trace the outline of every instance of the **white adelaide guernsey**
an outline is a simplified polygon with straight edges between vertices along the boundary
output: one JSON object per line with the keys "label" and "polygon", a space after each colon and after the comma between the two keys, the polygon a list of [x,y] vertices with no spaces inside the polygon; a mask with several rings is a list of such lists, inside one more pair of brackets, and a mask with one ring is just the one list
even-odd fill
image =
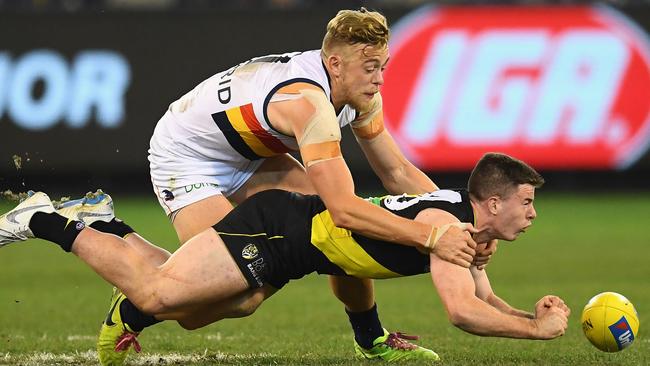
{"label": "white adelaide guernsey", "polygon": [[[296,138],[276,131],[270,124],[267,117],[267,108],[271,98],[280,87],[297,82],[304,82],[319,86],[330,99],[329,77],[321,60],[320,49],[254,58],[208,78],[172,104],[158,123],[150,142],[149,157],[152,182],[163,207],[169,213],[211,195],[220,193],[227,196],[233,193],[249,179],[265,158],[298,150]],[[343,127],[355,119],[356,110],[346,105],[338,116],[339,125]]]}

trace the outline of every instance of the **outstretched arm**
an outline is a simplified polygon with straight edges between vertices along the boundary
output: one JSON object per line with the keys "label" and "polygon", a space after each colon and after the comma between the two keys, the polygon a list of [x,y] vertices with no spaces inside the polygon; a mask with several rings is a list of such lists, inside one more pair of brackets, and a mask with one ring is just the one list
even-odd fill
{"label": "outstretched arm", "polygon": [[504,313],[512,315],[532,319],[536,318],[534,314],[526,311],[517,309],[513,307],[494,293],[490,283],[489,279],[485,270],[480,270],[473,266],[470,269],[476,288],[476,296],[487,303]]}
{"label": "outstretched arm", "polygon": [[476,296],[477,289],[469,269],[458,267],[444,261],[432,254],[430,263],[432,280],[444,305],[450,320],[454,325],[470,333],[483,336],[495,336],[515,338],[538,339],[552,339],[564,334],[567,327],[567,315],[564,310],[559,307],[552,307],[535,319],[531,319],[506,313],[489,304]]}
{"label": "outstretched arm", "polygon": [[[492,288],[488,277],[486,271],[478,266],[472,265],[470,269],[476,288],[476,296],[504,313],[516,316],[532,319],[541,317],[548,308],[554,307],[558,307],[564,311],[567,317],[570,315],[570,310],[561,298],[553,295],[548,295],[539,300],[535,306],[535,313],[533,313],[513,307],[504,300],[495,294]],[[482,243],[477,245],[477,257],[486,244]]]}
{"label": "outstretched arm", "polygon": [[[563,335],[567,327],[568,308],[550,303],[545,297],[536,304],[536,315],[534,319],[512,310],[510,306],[495,296],[484,270],[465,268],[453,265],[441,259],[435,254],[430,253],[430,267],[431,277],[448,315],[449,320],[456,326],[470,333],[485,336],[497,336],[515,338],[540,339],[551,339]],[[438,226],[459,221],[451,213],[438,209],[429,208],[418,213],[415,220],[433,224]]]}

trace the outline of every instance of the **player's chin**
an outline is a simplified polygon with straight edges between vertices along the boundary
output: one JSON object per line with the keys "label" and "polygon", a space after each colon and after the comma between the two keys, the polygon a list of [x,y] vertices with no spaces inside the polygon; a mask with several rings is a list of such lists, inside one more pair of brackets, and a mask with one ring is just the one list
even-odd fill
{"label": "player's chin", "polygon": [[368,98],[368,97],[365,93],[351,103],[352,107],[356,110],[361,110],[363,111],[368,109],[369,108],[372,97]]}
{"label": "player's chin", "polygon": [[524,231],[519,231],[517,232],[512,234],[505,238],[504,239],[504,240],[509,241],[513,241],[517,239]]}
{"label": "player's chin", "polygon": [[361,103],[355,102],[354,103],[350,103],[350,106],[357,111],[363,111],[367,110],[367,106]]}

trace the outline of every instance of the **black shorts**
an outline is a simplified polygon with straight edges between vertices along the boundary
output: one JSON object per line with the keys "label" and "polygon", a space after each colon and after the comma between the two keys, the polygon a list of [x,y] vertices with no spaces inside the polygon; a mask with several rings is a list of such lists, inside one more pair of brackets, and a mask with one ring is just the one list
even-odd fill
{"label": "black shorts", "polygon": [[329,274],[344,274],[341,269],[335,266],[317,249],[311,243],[311,224],[313,216],[326,209],[318,196],[304,195],[275,189],[260,192],[252,196],[239,205],[214,227],[219,234],[236,263],[252,288],[262,287],[266,283],[278,289],[282,288],[290,279],[297,279],[314,271]]}
{"label": "black shorts", "polygon": [[287,281],[274,281],[268,277],[267,265],[270,261],[267,251],[262,249],[265,247],[264,238],[261,240],[257,238],[252,238],[233,235],[227,235],[222,233],[219,234],[226,246],[251,288],[262,287],[266,282],[278,289],[285,285]]}

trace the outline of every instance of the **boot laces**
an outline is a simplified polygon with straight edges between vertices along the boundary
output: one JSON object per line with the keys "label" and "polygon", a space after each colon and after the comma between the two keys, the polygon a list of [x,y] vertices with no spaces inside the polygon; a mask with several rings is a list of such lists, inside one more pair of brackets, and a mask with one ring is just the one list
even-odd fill
{"label": "boot laces", "polygon": [[119,352],[128,350],[131,345],[133,345],[135,352],[138,353],[142,350],[137,338],[138,333],[134,333],[126,331],[118,338],[116,345],[115,350]]}
{"label": "boot laces", "polygon": [[418,340],[419,336],[409,335],[399,332],[391,332],[384,343],[390,347],[393,348],[407,350],[413,350],[418,348],[418,346],[413,344],[408,341],[413,340]]}

